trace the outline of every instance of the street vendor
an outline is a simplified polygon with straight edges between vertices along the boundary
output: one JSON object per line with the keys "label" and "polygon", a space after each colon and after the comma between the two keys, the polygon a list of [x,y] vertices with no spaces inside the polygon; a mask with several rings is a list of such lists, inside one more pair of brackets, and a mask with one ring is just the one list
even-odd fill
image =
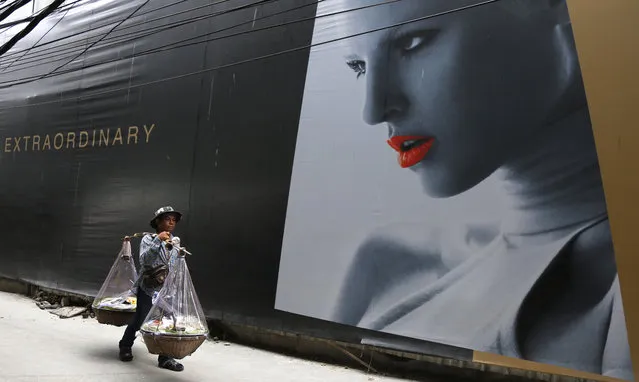
{"label": "street vendor", "polygon": [[[170,206],[160,208],[156,211],[150,225],[156,231],[156,235],[148,234],[143,237],[140,246],[139,256],[140,270],[138,279],[135,283],[132,290],[137,296],[137,309],[134,317],[127,327],[119,344],[119,357],[121,361],[128,362],[133,360],[132,347],[136,337],[136,333],[141,327],[144,320],[153,306],[153,296],[161,290],[167,275],[179,254],[179,249],[165,243],[174,237],[172,233],[183,215]],[[162,355],[158,355],[158,367],[174,371],[184,371],[183,365],[172,358]]]}

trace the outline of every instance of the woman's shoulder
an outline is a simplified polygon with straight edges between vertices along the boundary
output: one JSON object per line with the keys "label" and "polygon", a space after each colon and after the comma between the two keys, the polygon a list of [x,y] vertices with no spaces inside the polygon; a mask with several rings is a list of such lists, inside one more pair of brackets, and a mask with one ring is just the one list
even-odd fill
{"label": "woman's shoulder", "polygon": [[471,222],[462,224],[449,225],[434,225],[428,226],[416,224],[396,224],[383,227],[370,234],[362,243],[356,252],[355,261],[368,262],[378,262],[390,259],[394,262],[414,262],[430,264],[439,263],[447,268],[452,268],[464,261],[494,240],[499,233],[499,224],[492,222]]}
{"label": "woman's shoulder", "polygon": [[579,233],[575,239],[574,246],[573,244],[574,249],[584,253],[597,253],[601,254],[602,251],[613,251],[612,242],[612,238],[609,220],[607,219],[603,219],[588,227]]}
{"label": "woman's shoulder", "polygon": [[467,259],[475,252],[471,245],[476,244],[481,246],[495,238],[497,231],[489,224],[467,224],[453,228],[445,226],[427,226],[419,224],[396,224],[378,229],[369,235],[357,249],[341,288],[341,294],[338,302],[336,319],[338,322],[355,324],[373,302],[398,289],[403,289],[412,284],[407,280],[412,280],[418,284],[427,284],[436,280]]}
{"label": "woman's shoulder", "polygon": [[614,253],[612,238],[610,229],[609,220],[605,219],[589,227],[578,234],[575,238],[571,247],[570,266],[571,272],[575,275],[574,280],[581,280],[584,285],[575,286],[576,289],[581,290],[580,287],[591,289],[596,288],[597,293],[592,293],[598,295],[609,289],[613,282],[617,274],[617,268]]}
{"label": "woman's shoulder", "polygon": [[441,260],[441,243],[443,232],[441,228],[428,228],[399,224],[384,227],[373,232],[361,243],[355,252],[351,267],[351,273],[355,272],[368,275],[366,277],[374,276],[378,285],[386,285],[409,274],[423,270],[440,273],[443,269],[443,264]]}

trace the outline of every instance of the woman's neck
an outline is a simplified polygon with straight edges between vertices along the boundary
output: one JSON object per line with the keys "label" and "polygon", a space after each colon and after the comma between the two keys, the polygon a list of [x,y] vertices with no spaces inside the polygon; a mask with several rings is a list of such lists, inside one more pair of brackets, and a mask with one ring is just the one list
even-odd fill
{"label": "woman's neck", "polygon": [[512,163],[499,170],[505,193],[505,214],[502,224],[502,231],[506,234],[521,235],[552,234],[574,229],[579,225],[605,215],[606,211],[605,199],[588,110],[584,109],[569,116],[549,126],[540,136],[538,141],[530,145],[531,150],[518,158]]}

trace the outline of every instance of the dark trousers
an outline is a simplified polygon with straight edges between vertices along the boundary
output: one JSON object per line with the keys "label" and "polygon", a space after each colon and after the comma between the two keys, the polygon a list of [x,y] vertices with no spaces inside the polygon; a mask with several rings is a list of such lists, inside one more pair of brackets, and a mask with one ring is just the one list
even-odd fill
{"label": "dark trousers", "polygon": [[[131,348],[133,345],[136,338],[136,333],[141,327],[144,322],[144,320],[152,308],[152,297],[140,289],[139,290],[137,296],[137,303],[136,312],[133,320],[129,323],[119,344],[119,348]],[[171,358],[159,354],[158,361],[161,363]]]}

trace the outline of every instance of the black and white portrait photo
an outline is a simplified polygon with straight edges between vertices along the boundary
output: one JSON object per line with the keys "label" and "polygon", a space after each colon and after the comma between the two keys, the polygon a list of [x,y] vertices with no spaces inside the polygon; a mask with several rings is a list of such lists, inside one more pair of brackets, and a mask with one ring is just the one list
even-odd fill
{"label": "black and white portrait photo", "polygon": [[304,91],[279,272],[275,309],[386,333],[633,380],[625,321],[604,192],[586,97],[569,14],[565,0],[330,0],[319,1]]}

